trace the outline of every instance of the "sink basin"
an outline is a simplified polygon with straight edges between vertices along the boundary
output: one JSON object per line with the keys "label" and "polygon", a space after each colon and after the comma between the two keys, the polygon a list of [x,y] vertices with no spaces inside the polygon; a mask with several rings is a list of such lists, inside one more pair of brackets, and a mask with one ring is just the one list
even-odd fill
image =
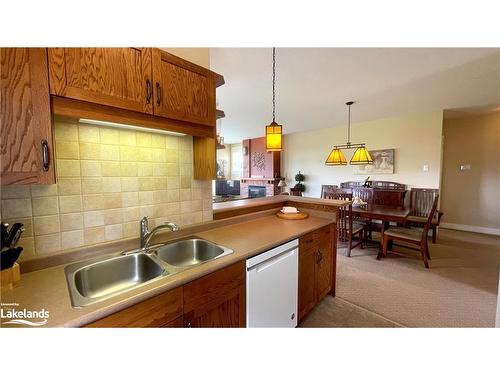
{"label": "sink basin", "polygon": [[232,250],[202,239],[194,238],[181,240],[168,244],[159,246],[154,249],[154,254],[161,260],[175,267],[189,267],[211,260],[230,254]]}
{"label": "sink basin", "polygon": [[83,307],[109,298],[119,294],[144,285],[159,278],[172,275],[193,266],[230,254],[232,250],[198,238],[188,238],[150,248],[148,253],[140,250],[124,255],[117,255],[99,260],[94,259],[69,265],[65,268],[65,272],[71,301],[73,307]]}
{"label": "sink basin", "polygon": [[66,267],[66,274],[69,286],[73,306],[78,307],[94,303],[144,284],[168,273],[162,266],[151,257],[143,253],[137,253],[107,259],[100,261],[95,261],[80,263]]}

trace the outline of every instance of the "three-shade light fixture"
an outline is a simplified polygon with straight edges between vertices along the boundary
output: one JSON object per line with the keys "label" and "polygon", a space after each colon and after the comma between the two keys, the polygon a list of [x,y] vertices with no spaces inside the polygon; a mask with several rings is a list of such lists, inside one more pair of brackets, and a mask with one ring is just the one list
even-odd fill
{"label": "three-shade light fixture", "polygon": [[373,162],[372,158],[365,146],[365,143],[350,143],[351,123],[351,107],[354,101],[350,101],[345,103],[348,107],[348,138],[347,143],[334,146],[328,157],[325,162],[326,165],[331,166],[343,166],[348,164],[346,159],[342,151],[344,149],[356,149],[349,163],[349,164],[354,165],[359,165],[372,164]]}

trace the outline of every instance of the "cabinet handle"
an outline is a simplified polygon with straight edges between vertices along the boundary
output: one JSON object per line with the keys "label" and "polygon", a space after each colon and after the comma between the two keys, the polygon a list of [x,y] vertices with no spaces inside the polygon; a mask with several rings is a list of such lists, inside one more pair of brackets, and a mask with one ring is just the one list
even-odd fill
{"label": "cabinet handle", "polygon": [[319,250],[318,249],[316,259],[317,263],[320,263],[322,261],[323,257],[322,252]]}
{"label": "cabinet handle", "polygon": [[151,100],[152,92],[152,87],[151,82],[148,78],[146,81],[146,100],[147,104],[150,104]]}
{"label": "cabinet handle", "polygon": [[42,161],[42,167],[43,171],[48,171],[49,169],[49,159],[48,146],[48,142],[46,139],[42,139],[41,143]]}
{"label": "cabinet handle", "polygon": [[157,105],[159,106],[161,102],[161,87],[159,82],[157,82],[156,85],[157,96],[156,99]]}
{"label": "cabinet handle", "polygon": [[192,328],[191,322],[188,322],[187,327],[188,328]]}

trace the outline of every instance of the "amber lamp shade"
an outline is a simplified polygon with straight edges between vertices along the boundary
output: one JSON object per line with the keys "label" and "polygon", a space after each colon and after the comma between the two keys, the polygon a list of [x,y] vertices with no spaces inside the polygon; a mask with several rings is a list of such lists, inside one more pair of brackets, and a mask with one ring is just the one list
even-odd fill
{"label": "amber lamp shade", "polygon": [[350,161],[351,166],[352,165],[360,165],[373,164],[373,161],[371,156],[366,147],[362,146],[362,147],[357,148],[352,157]]}
{"label": "amber lamp shade", "polygon": [[277,124],[276,122],[272,122],[270,125],[266,126],[266,147],[267,151],[282,151],[282,126]]}
{"label": "amber lamp shade", "polygon": [[347,161],[344,155],[340,149],[338,149],[334,148],[329,155],[326,161],[325,162],[326,165],[347,165]]}

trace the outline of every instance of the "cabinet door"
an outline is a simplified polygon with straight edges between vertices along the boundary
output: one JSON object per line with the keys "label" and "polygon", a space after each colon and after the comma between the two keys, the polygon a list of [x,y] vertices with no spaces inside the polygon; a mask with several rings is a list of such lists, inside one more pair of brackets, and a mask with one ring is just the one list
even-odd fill
{"label": "cabinet door", "polygon": [[205,125],[215,126],[215,75],[209,70],[182,59],[163,51],[157,49],[153,49],[153,66],[154,88],[155,103],[154,104],[154,114],[160,116],[182,121]]}
{"label": "cabinet door", "polygon": [[150,328],[173,327],[178,327],[182,325],[183,300],[182,291],[182,286],[156,296],[89,324],[85,327],[98,328]]}
{"label": "cabinet door", "polygon": [[0,102],[1,122],[1,184],[46,184],[55,183],[55,178],[52,154],[52,135],[47,60],[46,50],[39,48],[0,48],[1,70],[1,98]]}
{"label": "cabinet door", "polygon": [[104,105],[141,112],[152,113],[151,48],[49,48],[50,88],[51,94]]}
{"label": "cabinet door", "polygon": [[333,231],[330,225],[329,227],[322,228],[319,233],[320,241],[318,242],[317,249],[318,252],[317,257],[316,280],[316,286],[317,300],[319,301],[323,298],[330,292],[332,285],[332,258],[333,256],[332,251]]}
{"label": "cabinet door", "polygon": [[246,273],[245,266],[245,262],[240,262],[210,274],[194,281],[184,286],[184,327],[222,328],[245,327],[246,323],[246,293],[245,279]]}
{"label": "cabinet door", "polygon": [[298,307],[298,318],[299,322],[315,305],[316,301],[316,260],[317,262],[316,254],[317,254],[312,234],[310,234],[299,238],[299,284]]}

